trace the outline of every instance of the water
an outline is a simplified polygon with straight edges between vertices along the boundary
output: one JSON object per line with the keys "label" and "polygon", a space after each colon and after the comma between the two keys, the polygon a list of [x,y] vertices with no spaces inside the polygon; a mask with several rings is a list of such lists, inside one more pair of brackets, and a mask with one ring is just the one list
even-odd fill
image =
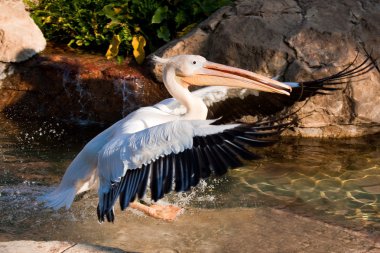
{"label": "water", "polygon": [[[269,207],[352,229],[378,234],[380,230],[380,134],[362,138],[342,140],[291,139],[286,137],[276,146],[260,150],[261,160],[249,162],[243,167],[231,171],[225,176],[204,181],[190,193],[171,194],[165,200],[187,208],[185,213],[176,223],[165,223],[128,211],[124,214],[117,210],[117,220],[115,224],[104,224],[97,230],[96,212],[97,197],[95,192],[87,193],[79,197],[70,210],[53,211],[44,209],[35,201],[35,197],[48,191],[59,181],[69,163],[85,143],[99,132],[103,128],[92,125],[71,126],[56,122],[24,123],[16,123],[1,116],[0,121],[0,241],[21,239],[38,240],[68,240],[95,243],[129,249],[125,240],[141,245],[137,242],[144,239],[143,232],[150,233],[159,225],[161,240],[169,235],[172,241],[182,235],[181,244],[182,249],[191,249],[191,244],[204,236],[203,247],[212,248],[211,241],[202,233],[208,229],[215,231],[227,228],[225,223],[221,223],[222,218],[229,219],[238,213],[241,223],[230,226],[241,226],[243,234],[247,219],[252,219],[252,211]],[[192,228],[188,223],[194,219],[209,225],[201,230],[197,227]],[[193,239],[186,241],[182,226],[186,226]],[[166,245],[151,241],[145,247],[152,247]],[[112,241],[106,240],[110,235],[114,236]],[[134,233],[139,234],[139,239],[133,237]]]}

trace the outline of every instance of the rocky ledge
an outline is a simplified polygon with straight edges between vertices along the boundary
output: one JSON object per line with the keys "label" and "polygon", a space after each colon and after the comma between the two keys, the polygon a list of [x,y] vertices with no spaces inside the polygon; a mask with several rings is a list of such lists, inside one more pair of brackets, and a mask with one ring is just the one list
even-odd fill
{"label": "rocky ledge", "polygon": [[43,52],[24,62],[10,65],[3,72],[3,79],[0,78],[0,110],[5,112],[11,117],[15,118],[36,117],[52,117],[63,120],[88,121],[103,123],[113,123],[139,107],[149,105],[158,101],[167,96],[165,89],[145,76],[140,66],[131,66],[128,61],[121,63],[107,60],[101,55],[82,54],[75,51],[54,47],[50,47]]}

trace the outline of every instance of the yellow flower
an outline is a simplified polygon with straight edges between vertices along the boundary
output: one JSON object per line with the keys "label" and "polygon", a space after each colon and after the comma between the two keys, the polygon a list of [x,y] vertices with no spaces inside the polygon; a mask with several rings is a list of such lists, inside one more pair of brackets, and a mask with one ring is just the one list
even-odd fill
{"label": "yellow flower", "polygon": [[105,56],[106,56],[107,59],[111,59],[117,56],[119,52],[119,46],[121,42],[120,37],[119,35],[114,35],[112,39],[108,49]]}
{"label": "yellow flower", "polygon": [[132,40],[133,54],[138,64],[142,64],[145,58],[145,54],[144,47],[146,46],[146,42],[145,38],[141,35],[135,35]]}

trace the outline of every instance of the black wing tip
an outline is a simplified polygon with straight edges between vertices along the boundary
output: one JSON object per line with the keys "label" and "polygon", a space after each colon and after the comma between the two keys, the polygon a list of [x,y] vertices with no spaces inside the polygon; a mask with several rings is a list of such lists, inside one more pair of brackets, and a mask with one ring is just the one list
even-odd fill
{"label": "black wing tip", "polygon": [[[358,60],[360,52],[358,51],[353,61],[340,71],[326,77],[314,80],[309,81],[299,82],[301,91],[301,95],[299,96],[298,100],[302,100],[302,98],[318,94],[327,95],[337,90],[342,90],[343,88],[336,86],[348,82],[348,79],[352,79],[356,77],[362,76],[375,68],[380,74],[380,70],[377,63],[377,59],[374,59],[370,53],[363,47],[364,51],[365,59],[355,66]],[[320,92],[323,91],[323,93]]]}
{"label": "black wing tip", "polygon": [[[294,123],[294,118],[288,122],[284,122],[287,117],[281,117],[276,120],[264,121],[248,124],[241,125],[231,130],[226,130],[218,134],[207,136],[195,136],[193,147],[177,154],[172,154],[162,157],[152,162],[147,165],[143,165],[141,169],[130,170],[121,178],[120,182],[114,182],[109,192],[103,195],[102,203],[97,208],[98,221],[102,223],[106,221],[114,223],[115,219],[114,206],[117,199],[119,197],[121,210],[124,210],[136,197],[141,198],[144,196],[148,185],[148,179],[150,175],[150,185],[151,197],[153,201],[157,201],[172,190],[179,192],[187,191],[198,184],[200,179],[209,177],[212,173],[217,176],[225,175],[229,169],[233,169],[243,165],[243,160],[253,160],[262,158],[251,150],[245,147],[261,147],[273,145],[282,131],[290,127]],[[174,180],[175,186],[171,185]]]}
{"label": "black wing tip", "polygon": [[371,52],[368,52],[364,45],[364,43],[361,43],[362,48],[365,53],[365,54],[370,61],[371,61],[373,65],[380,74],[380,69],[377,62],[378,59],[373,58],[372,55],[372,49]]}
{"label": "black wing tip", "polygon": [[[125,210],[129,205],[132,202],[136,199],[136,197],[142,198],[145,194],[146,186],[149,173],[151,166],[147,166],[143,165],[141,169],[127,170],[126,174],[122,178],[121,176],[120,182],[114,182],[111,184],[111,188],[108,193],[103,194],[102,199],[102,204],[97,206],[97,214],[98,220],[101,224],[106,220],[113,223],[115,219],[114,206],[119,197],[120,206],[121,210]],[[142,197],[139,196],[142,195]]]}
{"label": "black wing tip", "polygon": [[106,219],[108,221],[106,222],[110,222],[114,223],[115,219],[115,214],[113,208],[108,211],[102,210],[100,208],[98,204],[97,208],[97,212],[98,222],[101,223],[105,222]]}

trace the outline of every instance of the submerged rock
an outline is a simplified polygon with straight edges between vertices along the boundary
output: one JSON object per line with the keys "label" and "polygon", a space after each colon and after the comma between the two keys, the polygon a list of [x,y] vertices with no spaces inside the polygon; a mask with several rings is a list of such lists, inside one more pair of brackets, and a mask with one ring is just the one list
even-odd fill
{"label": "submerged rock", "polygon": [[[44,49],[46,45],[46,41],[41,31],[34,22],[25,9],[25,7],[22,0],[0,0],[0,62],[19,62],[27,59]],[[1,66],[0,68],[0,76],[1,74]]]}
{"label": "submerged rock", "polygon": [[[355,59],[358,48],[360,52],[358,62],[364,58],[363,48],[371,52],[374,59],[380,58],[380,32],[379,19],[380,5],[377,1],[367,1],[343,0],[329,2],[327,7],[324,1],[268,0],[241,0],[235,2],[233,6],[223,7],[186,36],[170,43],[158,50],[155,54],[166,57],[181,54],[200,54],[210,60],[258,72],[267,76],[278,76],[287,81],[304,81],[320,78],[337,72],[341,70]],[[303,107],[298,114],[302,119],[295,131],[287,134],[315,137],[349,137],[362,135],[380,131],[380,73],[374,70],[361,77],[348,82],[346,86],[342,85],[342,91],[338,91],[331,96],[316,96],[309,100],[307,104],[300,103],[293,108]],[[159,81],[161,78],[161,71],[159,66],[153,66],[152,71]]]}
{"label": "submerged rock", "polygon": [[61,49],[52,47],[24,63],[15,64],[3,71],[9,74],[2,81],[0,88],[0,111],[5,111],[11,117],[19,118],[30,117],[52,117],[65,120],[84,121],[92,121],[102,123],[112,123],[139,107],[152,104],[160,100],[168,94],[160,85],[153,82],[146,77],[138,66],[131,66],[128,62],[120,63],[107,60],[102,56],[86,54],[81,54],[77,52],[68,52]]}

